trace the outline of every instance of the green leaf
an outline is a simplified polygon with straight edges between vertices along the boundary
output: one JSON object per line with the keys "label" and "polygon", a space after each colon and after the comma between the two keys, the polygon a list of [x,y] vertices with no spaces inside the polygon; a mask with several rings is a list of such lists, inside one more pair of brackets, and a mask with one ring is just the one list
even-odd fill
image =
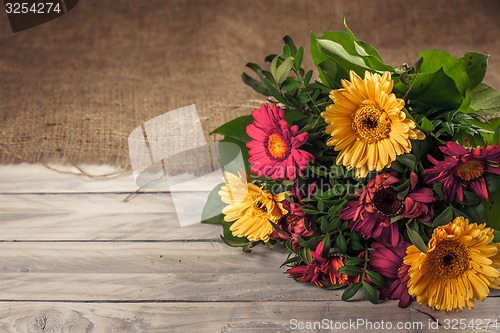
{"label": "green leaf", "polygon": [[365,281],[363,281],[362,284],[362,288],[364,293],[366,297],[371,303],[376,304],[378,303],[378,293],[377,291],[372,285]]}
{"label": "green leaf", "polygon": [[382,287],[384,285],[385,281],[381,274],[378,274],[380,273],[373,271],[367,270],[365,271],[368,276],[373,284],[378,287]]}
{"label": "green leaf", "polygon": [[394,89],[398,94],[403,95],[407,94],[408,98],[412,101],[414,105],[426,109],[430,109],[434,107],[438,107],[446,109],[455,109],[459,107],[462,102],[462,96],[453,79],[446,74],[442,68],[435,72],[429,73],[410,74],[411,86],[407,86],[402,83],[395,84]]}
{"label": "green leaf", "polygon": [[406,181],[401,184],[397,186],[393,187],[396,192],[399,192],[407,188],[411,185],[411,179],[407,179]]}
{"label": "green leaf", "polygon": [[421,123],[420,125],[420,129],[425,132],[429,132],[433,131],[435,127],[427,118],[423,118]]}
{"label": "green leaf", "polygon": [[444,196],[442,190],[442,184],[436,183],[433,184],[433,189],[437,196],[439,200],[443,200]]}
{"label": "green leaf", "polygon": [[412,171],[416,170],[415,169],[416,163],[416,159],[414,155],[410,154],[402,154],[397,157],[397,161],[406,166]]}
{"label": "green leaf", "polygon": [[453,219],[453,208],[450,206],[449,206],[438,216],[434,219],[433,224],[434,227],[436,227],[444,225],[452,221]]}
{"label": "green leaf", "polygon": [[294,67],[296,71],[300,71],[299,70],[301,67],[303,59],[304,52],[304,48],[302,47],[300,47],[297,51],[297,52],[294,56]]}
{"label": "green leaf", "polygon": [[[496,175],[497,176],[491,175],[487,175],[486,182],[488,187],[489,201],[487,202],[483,201],[484,207],[486,211],[486,214],[488,218],[488,226],[500,231],[500,187],[500,176]],[[496,186],[497,190],[493,190]]]}
{"label": "green leaf", "polygon": [[290,51],[292,56],[296,54],[297,52],[297,48],[295,44],[290,36],[286,35],[283,39],[285,43],[285,45],[287,45]]}
{"label": "green leaf", "polygon": [[362,270],[360,267],[356,266],[348,265],[350,266],[343,266],[339,268],[338,272],[342,274],[345,274],[349,276],[356,276],[362,274],[363,271]]}
{"label": "green leaf", "polygon": [[275,56],[272,60],[270,64],[270,68],[269,69],[273,79],[277,82],[277,68],[278,64],[279,56]]}
{"label": "green leaf", "polygon": [[301,87],[302,85],[302,83],[295,79],[291,77],[290,77],[286,79],[281,86],[281,90],[285,91],[286,92],[290,92],[297,88]]}
{"label": "green leaf", "polygon": [[321,213],[320,211],[313,209],[306,208],[302,208],[302,211],[307,214],[313,215],[317,215]]}
{"label": "green leaf", "polygon": [[284,267],[290,264],[297,263],[295,262],[301,261],[300,257],[299,256],[295,256],[293,257],[292,257],[288,259],[284,262],[281,264],[280,268]]}
{"label": "green leaf", "polygon": [[324,253],[328,254],[331,248],[331,238],[329,233],[327,233],[323,238],[323,245],[324,243],[323,253]]}
{"label": "green leaf", "polygon": [[304,120],[308,117],[302,113],[297,111],[292,111],[286,110],[288,111],[285,111],[284,117],[287,123],[291,125],[292,125],[297,122]]}
{"label": "green leaf", "polygon": [[299,253],[300,258],[307,264],[311,264],[313,261],[310,248],[305,247],[301,247],[303,248],[300,248]]}
{"label": "green leaf", "polygon": [[496,243],[500,243],[500,231],[496,230],[492,231],[494,232],[494,237],[493,242]]}
{"label": "green leaf", "polygon": [[352,32],[348,27],[344,18],[345,31],[325,31],[321,37],[311,33],[311,53],[314,63],[318,69],[322,82],[332,88],[336,88],[340,87],[340,80],[348,77],[349,70],[353,70],[363,78],[365,70],[382,72],[386,71],[395,72],[394,68],[385,64],[376,50],[370,45],[364,42],[356,40]]}
{"label": "green leaf", "polygon": [[219,165],[223,166],[225,170],[231,172],[235,174],[240,171],[241,166],[236,163],[230,163],[235,160],[240,153],[245,167],[248,174],[250,167],[250,165],[248,161],[249,157],[249,150],[246,146],[244,142],[234,139],[230,137],[224,137],[219,143],[218,161]]}
{"label": "green leaf", "polygon": [[232,247],[242,247],[247,246],[252,243],[246,238],[238,237],[234,236],[230,230],[230,226],[233,224],[228,222],[224,222],[222,223],[223,231],[223,236],[221,236],[222,240],[228,245]]}
{"label": "green leaf", "polygon": [[456,86],[463,96],[465,96],[465,91],[469,88],[470,82],[467,72],[466,63],[464,58],[455,58],[445,51],[439,50],[428,50],[420,53],[419,55],[423,60],[420,69],[420,73],[430,73],[438,71],[439,69],[443,69],[446,74],[451,78],[452,78]]}
{"label": "green leaf", "polygon": [[407,224],[407,233],[410,240],[412,244],[416,246],[421,252],[426,253],[427,253],[427,248],[425,243],[419,233],[415,230],[409,226]]}
{"label": "green leaf", "polygon": [[487,85],[481,82],[478,86],[471,91],[471,99],[470,108],[476,110],[478,114],[485,115],[500,115],[500,93]]}
{"label": "green leaf", "polygon": [[343,301],[347,301],[353,297],[359,290],[361,287],[361,281],[353,284],[352,284],[345,289],[341,297]]}
{"label": "green leaf", "polygon": [[331,59],[321,52],[319,48],[317,43],[318,37],[312,33],[310,39],[310,48],[311,56],[316,67],[318,71],[321,82],[330,88],[334,89],[341,87],[341,80],[349,77],[347,71],[339,66],[333,59]]}
{"label": "green leaf", "polygon": [[317,207],[320,212],[323,212],[325,208],[324,201],[320,199],[317,204]]}
{"label": "green leaf", "polygon": [[335,245],[341,253],[346,253],[347,249],[347,242],[342,232],[340,232],[337,237]]}
{"label": "green leaf", "polygon": [[242,73],[242,78],[243,82],[249,86],[255,91],[266,96],[270,96],[272,94],[271,93],[267,88],[265,84],[253,78],[246,73]]}
{"label": "green leaf", "polygon": [[493,143],[500,144],[500,123],[496,128],[493,138],[493,141],[490,143]]}
{"label": "green leaf", "polygon": [[470,82],[470,89],[475,88],[478,84],[482,82],[486,74],[487,65],[489,56],[487,55],[477,53],[473,52],[465,53],[464,57],[466,64],[466,69]]}
{"label": "green leaf", "polygon": [[453,136],[455,132],[454,128],[454,124],[450,122],[443,122],[442,125],[443,129],[447,132],[452,136]]}
{"label": "green leaf", "polygon": [[293,66],[294,62],[294,58],[292,57],[287,57],[277,69],[275,78],[278,84],[279,85],[280,85],[285,81],[289,74]]}
{"label": "green leaf", "polygon": [[221,199],[218,193],[222,186],[224,186],[224,183],[221,183],[214,188],[209,194],[207,201],[204,207],[202,212],[201,223],[208,223],[219,224],[223,223],[224,214],[222,214],[222,210],[226,205]]}
{"label": "green leaf", "polygon": [[481,201],[481,200],[474,192],[468,191],[463,191],[463,193],[464,197],[462,202],[460,202],[464,205],[470,205],[474,206],[480,203]]}
{"label": "green leaf", "polygon": [[365,261],[365,259],[363,258],[355,257],[351,257],[346,259],[344,265],[347,266],[359,266],[359,265],[364,263]]}
{"label": "green leaf", "polygon": [[252,115],[244,115],[230,121],[224,124],[211,132],[210,134],[218,133],[223,135],[226,137],[232,138],[239,141],[245,142],[249,142],[250,138],[246,132],[246,127],[252,123],[253,119]]}
{"label": "green leaf", "polygon": [[474,222],[481,223],[485,223],[489,225],[488,217],[487,212],[485,206],[481,203],[475,206],[464,206],[463,209],[471,218]]}
{"label": "green leaf", "polygon": [[284,57],[286,58],[291,56],[291,50],[289,45],[285,44],[283,48],[283,52],[282,52]]}

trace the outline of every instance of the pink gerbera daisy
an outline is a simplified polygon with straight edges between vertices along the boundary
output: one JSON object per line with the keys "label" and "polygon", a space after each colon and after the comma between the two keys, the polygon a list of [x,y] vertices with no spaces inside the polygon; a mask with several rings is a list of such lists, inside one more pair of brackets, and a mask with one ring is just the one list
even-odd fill
{"label": "pink gerbera daisy", "polygon": [[473,190],[477,196],[484,200],[488,200],[488,193],[484,176],[487,173],[500,175],[500,146],[497,144],[489,146],[487,144],[483,147],[471,148],[466,148],[454,142],[450,141],[439,149],[446,155],[444,161],[438,161],[428,154],[429,161],[433,163],[435,167],[423,171],[428,176],[427,183],[438,183],[443,185],[443,191],[444,199],[451,203],[457,196],[460,201],[463,201],[464,195],[464,190]]}
{"label": "pink gerbera daisy", "polygon": [[408,293],[407,283],[409,279],[408,270],[410,266],[403,264],[403,259],[406,255],[406,249],[411,245],[407,242],[402,242],[395,246],[394,246],[376,242],[371,245],[373,249],[370,253],[370,266],[376,271],[387,278],[392,279],[392,282],[387,286],[381,290],[380,297],[382,299],[386,299],[399,300],[399,307],[405,308],[411,303],[413,299]]}
{"label": "pink gerbera daisy", "polygon": [[431,205],[435,200],[432,190],[428,188],[416,188],[418,179],[416,174],[411,175],[411,185],[408,193],[405,198],[400,198],[400,194],[393,187],[400,181],[396,177],[388,173],[378,175],[366,185],[367,187],[359,192],[360,196],[359,199],[347,202],[347,206],[341,213],[341,218],[347,220],[351,229],[358,232],[367,238],[372,238],[389,243],[395,246],[400,242],[401,236],[399,232],[397,223],[391,223],[391,218],[401,216],[408,218],[416,218],[423,221],[428,221],[432,218],[433,210]]}
{"label": "pink gerbera daisy", "polygon": [[295,125],[290,127],[284,118],[284,111],[273,103],[272,108],[267,104],[263,104],[261,108],[253,110],[252,115],[254,119],[253,123],[247,126],[246,132],[252,139],[247,145],[250,157],[248,161],[252,164],[251,171],[259,176],[268,176],[275,180],[281,180],[285,179],[294,180],[297,178],[297,174],[303,176],[302,170],[306,168],[308,162],[312,162],[314,158],[313,154],[297,148],[302,146],[308,139],[308,132],[297,134],[299,126]]}

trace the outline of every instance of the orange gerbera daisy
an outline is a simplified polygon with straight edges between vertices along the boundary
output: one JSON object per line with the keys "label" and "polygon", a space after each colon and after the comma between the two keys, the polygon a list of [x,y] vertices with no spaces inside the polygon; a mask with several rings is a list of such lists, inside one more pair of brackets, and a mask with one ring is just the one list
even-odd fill
{"label": "orange gerbera daisy", "polygon": [[408,293],[415,297],[420,304],[429,306],[438,310],[447,311],[455,310],[460,311],[465,307],[471,309],[474,305],[474,299],[482,301],[489,295],[490,288],[499,289],[500,285],[499,271],[500,263],[500,243],[491,243],[494,237],[492,228],[485,228],[485,224],[477,225],[460,216],[448,224],[435,229],[428,246],[427,253],[423,253],[414,245],[408,247],[404,263],[411,266],[408,272],[410,278],[408,282]]}

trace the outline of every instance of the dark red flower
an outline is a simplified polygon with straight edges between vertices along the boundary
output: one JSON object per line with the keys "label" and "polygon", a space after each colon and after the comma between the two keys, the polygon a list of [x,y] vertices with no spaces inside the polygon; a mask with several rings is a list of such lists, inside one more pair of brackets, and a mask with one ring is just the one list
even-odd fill
{"label": "dark red flower", "polygon": [[416,188],[418,183],[418,177],[416,173],[412,172],[410,175],[410,190],[404,201],[404,211],[402,215],[407,218],[411,218],[420,220],[426,222],[430,221],[434,214],[433,208],[431,204],[435,202],[436,200],[431,189],[427,188]]}
{"label": "dark red flower", "polygon": [[439,161],[428,154],[428,160],[434,164],[434,168],[423,170],[427,177],[427,183],[438,183],[443,185],[443,191],[444,199],[449,202],[453,201],[457,196],[460,201],[463,201],[464,195],[464,190],[471,190],[479,197],[484,200],[488,200],[488,193],[484,176],[488,173],[493,174],[500,175],[500,146],[497,144],[488,146],[473,148],[466,148],[454,142],[450,141],[439,149],[446,155],[444,161]]}
{"label": "dark red flower", "polygon": [[432,218],[433,210],[430,204],[435,201],[432,191],[427,188],[416,188],[418,179],[417,175],[412,172],[411,179],[411,185],[408,193],[404,199],[400,198],[400,194],[393,187],[399,182],[398,178],[388,173],[377,175],[374,179],[367,184],[367,187],[359,192],[360,196],[358,200],[349,201],[346,208],[341,213],[341,218],[347,220],[351,229],[358,232],[367,238],[373,238],[383,242],[387,242],[395,246],[400,242],[401,238],[397,223],[391,223],[391,218],[399,216],[410,218],[417,218],[423,221],[428,221]]}
{"label": "dark red flower", "polygon": [[337,271],[344,266],[344,259],[337,256],[331,256],[327,258],[323,257],[324,242],[320,242],[317,246],[315,250],[310,253],[313,259],[312,263],[305,265],[298,266],[288,269],[289,275],[299,281],[314,284],[319,287],[323,287],[325,283],[330,283],[333,285],[349,285],[358,281],[359,281],[359,276],[347,276],[346,274],[342,274]]}
{"label": "dark red flower", "polygon": [[385,277],[392,280],[389,285],[381,289],[380,295],[380,299],[386,299],[399,300],[399,307],[406,307],[413,301],[412,297],[408,294],[407,283],[409,279],[408,270],[410,266],[403,264],[403,258],[405,257],[407,247],[411,245],[407,242],[402,242],[396,246],[376,242],[371,245],[373,249],[370,253],[370,266],[376,271]]}
{"label": "dark red flower", "polygon": [[275,230],[271,233],[270,237],[276,239],[282,239],[286,240],[292,238],[292,247],[296,250],[300,248],[299,241],[299,237],[304,238],[312,236],[314,233],[311,222],[306,214],[302,210],[303,205],[300,203],[303,198],[310,197],[316,186],[314,183],[307,187],[307,193],[297,186],[292,187],[290,196],[291,202],[287,200],[282,202],[283,206],[288,212],[279,222],[278,226],[285,234],[279,232]]}
{"label": "dark red flower", "polygon": [[298,266],[288,269],[289,275],[300,281],[310,283],[322,287],[321,281],[324,277],[325,272],[328,270],[328,260],[322,256],[324,246],[324,242],[320,242],[316,247],[315,251],[311,251],[311,255],[313,259],[311,264]]}

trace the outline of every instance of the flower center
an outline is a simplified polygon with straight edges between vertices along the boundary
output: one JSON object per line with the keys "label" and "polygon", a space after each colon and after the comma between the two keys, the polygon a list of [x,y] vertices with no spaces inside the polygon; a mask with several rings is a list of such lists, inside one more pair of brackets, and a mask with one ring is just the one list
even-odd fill
{"label": "flower center", "polygon": [[268,136],[267,141],[267,145],[268,155],[273,158],[278,160],[282,160],[288,156],[290,152],[290,145],[279,133],[273,133]]}
{"label": "flower center", "polygon": [[456,175],[463,180],[468,181],[476,179],[484,175],[484,167],[483,162],[477,159],[471,159],[458,166],[456,170]]}
{"label": "flower center", "polygon": [[293,226],[297,224],[297,223],[302,217],[295,215],[287,214],[289,215],[286,215],[285,221],[289,224]]}
{"label": "flower center", "polygon": [[388,217],[394,217],[399,215],[402,213],[404,206],[404,202],[398,198],[397,193],[391,186],[387,188],[383,188],[379,190],[374,194],[374,198],[372,200],[372,204],[374,211],[381,215]]}
{"label": "flower center", "polygon": [[388,137],[391,129],[391,124],[385,112],[379,108],[379,106],[373,103],[362,104],[353,115],[352,129],[363,139],[370,143],[376,142],[384,138]]}
{"label": "flower center", "polygon": [[259,200],[256,200],[254,203],[254,207],[261,212],[265,214],[268,211],[267,208],[263,202]]}
{"label": "flower center", "polygon": [[470,260],[471,260],[469,252],[465,245],[456,240],[448,239],[437,241],[436,247],[428,253],[428,261],[434,273],[441,277],[449,279],[455,279],[463,275],[467,271],[471,269]]}
{"label": "flower center", "polygon": [[270,194],[263,193],[262,195],[252,195],[252,208],[254,209],[249,209],[246,213],[250,216],[256,216],[258,217],[265,216],[274,223],[278,221],[282,217],[281,213],[274,210],[275,206],[274,205],[275,203]]}

